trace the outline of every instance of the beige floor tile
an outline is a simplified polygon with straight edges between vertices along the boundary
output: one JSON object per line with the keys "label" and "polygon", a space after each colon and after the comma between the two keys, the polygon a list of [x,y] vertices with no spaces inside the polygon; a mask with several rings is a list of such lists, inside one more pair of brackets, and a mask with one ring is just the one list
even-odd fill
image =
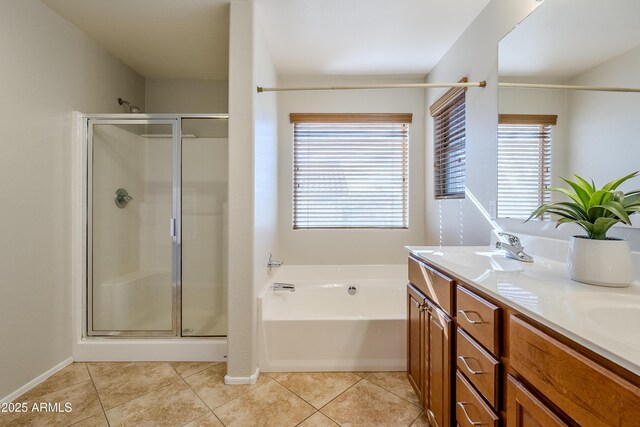
{"label": "beige floor tile", "polygon": [[210,368],[185,378],[185,380],[189,385],[212,410],[250,390],[273,380],[265,376],[260,375],[256,384],[248,385],[228,385],[224,384],[224,377],[226,373],[226,363],[220,363]]}
{"label": "beige floor tile", "polygon": [[147,426],[152,427],[159,426],[181,426],[193,419],[209,412],[208,408],[184,382],[180,381],[157,389],[149,393],[106,411],[106,416],[111,427],[130,426]]}
{"label": "beige floor tile", "polygon": [[76,424],[73,424],[73,427],[109,427],[105,414],[101,412],[96,415],[86,419]]}
{"label": "beige floor tile", "polygon": [[[51,427],[58,426],[67,426],[86,419],[102,412],[102,408],[94,387],[90,380],[36,398],[31,401],[26,401],[29,411],[25,413],[14,413],[7,417],[0,417],[0,425],[13,427],[26,426],[40,427],[41,426]],[[33,403],[38,405],[42,403],[59,404],[59,408],[64,411],[66,402],[71,404],[71,412],[56,412],[36,411],[31,410]]]}
{"label": "beige floor tile", "polygon": [[32,400],[55,391],[72,386],[91,379],[85,363],[72,363],[43,382],[18,398],[16,401]]}
{"label": "beige floor tile", "polygon": [[316,408],[319,409],[337,396],[351,386],[362,379],[358,376],[349,372],[323,372],[311,373],[297,372],[295,373],[285,373],[274,376],[273,378],[288,389],[301,397]]}
{"label": "beige floor tile", "polygon": [[168,363],[140,362],[142,363],[108,364],[113,366],[96,366],[92,364],[88,364],[95,385],[105,410],[112,408],[120,404],[137,398],[155,389],[182,379]]}
{"label": "beige floor tile", "polygon": [[297,427],[339,427],[337,424],[330,420],[330,419],[320,412],[317,412],[311,416],[298,425]]}
{"label": "beige floor tile", "polygon": [[420,403],[416,395],[407,378],[406,372],[376,372],[369,375],[364,379],[373,383],[420,407]]}
{"label": "beige floor tile", "polygon": [[342,426],[347,427],[354,427],[358,426],[369,427],[379,426],[384,427],[392,426],[396,427],[409,426],[421,414],[421,409],[401,398],[365,380],[359,382],[321,409],[321,412]]}
{"label": "beige floor tile", "polygon": [[182,427],[225,427],[217,418],[213,413],[208,413],[187,424]]}
{"label": "beige floor tile", "polygon": [[412,427],[430,427],[430,424],[427,417],[426,413],[423,412],[414,422],[411,426]]}
{"label": "beige floor tile", "polygon": [[194,374],[218,364],[218,362],[170,362],[170,364],[178,374],[182,376],[183,378]]}
{"label": "beige floor tile", "polygon": [[266,384],[262,385],[223,405],[214,410],[215,415],[227,426],[231,427],[238,426],[242,427],[257,426],[276,426],[280,427],[295,426],[315,412],[313,407],[275,381],[271,381]]}
{"label": "beige floor tile", "polygon": [[362,378],[364,378],[372,372],[356,371],[354,371],[353,374],[357,375]]}

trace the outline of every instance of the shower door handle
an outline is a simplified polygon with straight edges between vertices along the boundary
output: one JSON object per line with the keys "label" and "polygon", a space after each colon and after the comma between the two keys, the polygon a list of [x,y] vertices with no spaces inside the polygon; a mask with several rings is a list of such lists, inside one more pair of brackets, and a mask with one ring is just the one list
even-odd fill
{"label": "shower door handle", "polygon": [[170,218],[170,237],[176,237],[176,219],[174,218]]}

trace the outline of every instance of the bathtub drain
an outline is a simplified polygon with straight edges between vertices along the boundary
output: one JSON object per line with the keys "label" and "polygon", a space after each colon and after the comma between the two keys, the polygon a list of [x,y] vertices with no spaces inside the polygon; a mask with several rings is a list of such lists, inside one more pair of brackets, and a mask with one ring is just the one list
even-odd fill
{"label": "bathtub drain", "polygon": [[349,286],[348,291],[349,295],[355,295],[357,292],[357,288],[354,286]]}

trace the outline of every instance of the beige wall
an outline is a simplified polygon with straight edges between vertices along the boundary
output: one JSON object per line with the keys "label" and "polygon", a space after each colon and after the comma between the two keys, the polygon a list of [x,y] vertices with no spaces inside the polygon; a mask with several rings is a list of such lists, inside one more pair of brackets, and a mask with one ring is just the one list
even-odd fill
{"label": "beige wall", "polygon": [[241,1],[232,1],[230,11],[229,106],[229,219],[228,223],[229,243],[228,263],[229,285],[228,305],[229,309],[228,360],[227,377],[236,379],[247,378],[255,373],[257,367],[256,338],[256,314],[253,287],[253,209],[254,127],[254,99],[255,85],[253,52],[254,46],[254,3]]}
{"label": "beige wall", "polygon": [[165,79],[145,79],[145,112],[150,113],[224,113],[228,111],[228,80],[191,80],[177,79],[173,80]]}
{"label": "beige wall", "polygon": [[[424,238],[424,121],[424,91],[420,89],[372,90],[311,92],[282,92],[278,94],[278,230],[281,258],[288,264],[393,264],[405,262],[406,256],[403,246],[423,244]],[[409,230],[292,230],[292,127],[289,120],[289,114],[306,112],[413,113],[413,122],[410,128],[409,169]],[[349,78],[327,77],[318,77],[295,80],[289,79],[278,82],[280,86],[351,84],[362,84],[368,81],[380,83],[383,78],[361,77]],[[393,83],[399,82],[399,78],[392,78]],[[414,83],[419,81],[406,80]]]}
{"label": "beige wall", "polygon": [[[464,245],[489,244],[491,227],[480,211],[489,211],[489,202],[497,199],[497,116],[498,112],[497,69],[498,41],[539,4],[536,0],[492,0],[439,62],[429,75],[427,81],[432,83],[456,81],[465,76],[471,81],[487,80],[486,89],[475,88],[467,90],[466,99],[467,138],[466,143],[466,186],[478,204],[469,196],[462,200],[434,201],[433,180],[433,168],[426,167],[426,244]],[[433,131],[432,120],[429,116],[426,121],[426,165],[433,165]],[[426,103],[427,107],[443,94],[445,89],[427,90]]]}
{"label": "beige wall", "polygon": [[14,391],[71,356],[71,188],[71,163],[72,111],[77,110],[88,113],[121,111],[116,98],[122,97],[142,107],[144,103],[144,79],[111,56],[88,37],[37,0],[0,2],[0,55],[3,59],[0,69],[0,82],[3,101],[0,105],[0,180],[3,184],[0,188],[0,275],[0,399]]}

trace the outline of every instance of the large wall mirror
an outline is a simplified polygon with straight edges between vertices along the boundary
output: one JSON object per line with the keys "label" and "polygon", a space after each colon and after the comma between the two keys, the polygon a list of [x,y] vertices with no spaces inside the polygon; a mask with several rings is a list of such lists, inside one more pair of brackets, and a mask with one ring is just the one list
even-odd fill
{"label": "large wall mirror", "polygon": [[[640,88],[640,0],[546,0],[499,43],[499,109],[500,117],[498,149],[498,217],[524,219],[543,200],[538,188],[546,186],[563,186],[560,176],[570,178],[575,174],[593,179],[598,186],[623,175],[640,169],[640,91],[584,90],[505,87],[504,83],[586,86],[590,88]],[[620,188],[627,191],[640,188],[640,179],[636,178]],[[640,225],[636,217],[633,225]]]}

